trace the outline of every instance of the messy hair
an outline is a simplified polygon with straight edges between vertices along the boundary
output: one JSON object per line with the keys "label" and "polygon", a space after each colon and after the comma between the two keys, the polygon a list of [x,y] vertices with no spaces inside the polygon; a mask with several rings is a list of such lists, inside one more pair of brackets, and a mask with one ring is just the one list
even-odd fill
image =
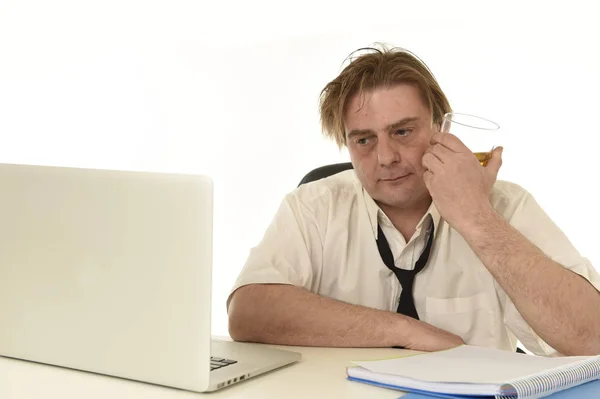
{"label": "messy hair", "polygon": [[320,116],[322,128],[325,136],[334,140],[340,148],[346,145],[346,140],[343,120],[347,105],[352,97],[356,94],[360,94],[383,87],[391,87],[397,84],[406,83],[411,84],[418,88],[425,104],[432,113],[433,123],[441,123],[444,114],[451,111],[449,103],[435,78],[425,63],[412,53],[404,49],[398,48],[389,48],[383,44],[376,47],[364,48],[355,51],[348,58],[350,62],[335,79],[328,83],[320,93]]}

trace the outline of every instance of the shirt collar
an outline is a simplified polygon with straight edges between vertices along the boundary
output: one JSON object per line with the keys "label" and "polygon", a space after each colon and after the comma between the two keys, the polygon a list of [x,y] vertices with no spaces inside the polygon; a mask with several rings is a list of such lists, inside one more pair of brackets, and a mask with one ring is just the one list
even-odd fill
{"label": "shirt collar", "polygon": [[[361,190],[365,202],[370,223],[375,239],[378,237],[378,222],[383,225],[392,226],[390,219],[385,214],[373,199],[361,185]],[[437,232],[441,217],[432,200],[432,202],[428,209],[417,225],[416,227],[416,231],[420,231],[425,225],[428,230],[432,225]]]}

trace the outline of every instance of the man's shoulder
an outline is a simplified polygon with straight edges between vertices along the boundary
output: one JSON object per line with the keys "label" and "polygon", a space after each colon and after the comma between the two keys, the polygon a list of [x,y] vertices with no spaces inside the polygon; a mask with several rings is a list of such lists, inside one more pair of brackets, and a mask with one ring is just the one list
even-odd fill
{"label": "man's shoulder", "polygon": [[492,195],[498,195],[506,197],[515,198],[521,197],[528,194],[527,190],[518,184],[513,182],[502,180],[497,180],[493,187]]}
{"label": "man's shoulder", "polygon": [[490,200],[495,209],[503,213],[510,210],[512,211],[530,195],[528,191],[520,185],[513,182],[498,180],[494,185],[491,193]]}
{"label": "man's shoulder", "polygon": [[338,173],[334,175],[311,182],[303,184],[287,195],[289,201],[297,201],[310,206],[320,204],[327,204],[333,202],[340,205],[346,202],[353,202],[358,195],[360,184],[355,173],[352,169]]}

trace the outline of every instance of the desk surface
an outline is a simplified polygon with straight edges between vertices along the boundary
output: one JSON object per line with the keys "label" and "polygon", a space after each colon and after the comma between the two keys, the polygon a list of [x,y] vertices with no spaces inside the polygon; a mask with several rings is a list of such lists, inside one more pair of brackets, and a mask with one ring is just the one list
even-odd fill
{"label": "desk surface", "polygon": [[216,399],[227,398],[275,398],[279,397],[292,398],[326,398],[363,399],[396,398],[403,396],[401,392],[350,381],[346,380],[346,366],[350,365],[352,360],[372,360],[400,355],[401,349],[357,349],[286,347],[281,348],[301,352],[303,357],[302,361],[221,390],[213,393],[200,394],[85,372],[0,357],[0,398],[37,399],[72,399],[118,399],[122,398],[133,399],[139,398],[150,399],[182,399],[206,396]]}

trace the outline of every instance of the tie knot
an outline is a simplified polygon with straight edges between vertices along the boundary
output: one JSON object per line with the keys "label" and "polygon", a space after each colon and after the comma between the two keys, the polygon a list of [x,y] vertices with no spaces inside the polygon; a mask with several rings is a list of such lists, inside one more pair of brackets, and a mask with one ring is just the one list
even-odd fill
{"label": "tie knot", "polygon": [[418,271],[414,270],[408,270],[396,268],[393,269],[394,273],[398,279],[404,290],[409,286],[412,286],[416,275]]}

